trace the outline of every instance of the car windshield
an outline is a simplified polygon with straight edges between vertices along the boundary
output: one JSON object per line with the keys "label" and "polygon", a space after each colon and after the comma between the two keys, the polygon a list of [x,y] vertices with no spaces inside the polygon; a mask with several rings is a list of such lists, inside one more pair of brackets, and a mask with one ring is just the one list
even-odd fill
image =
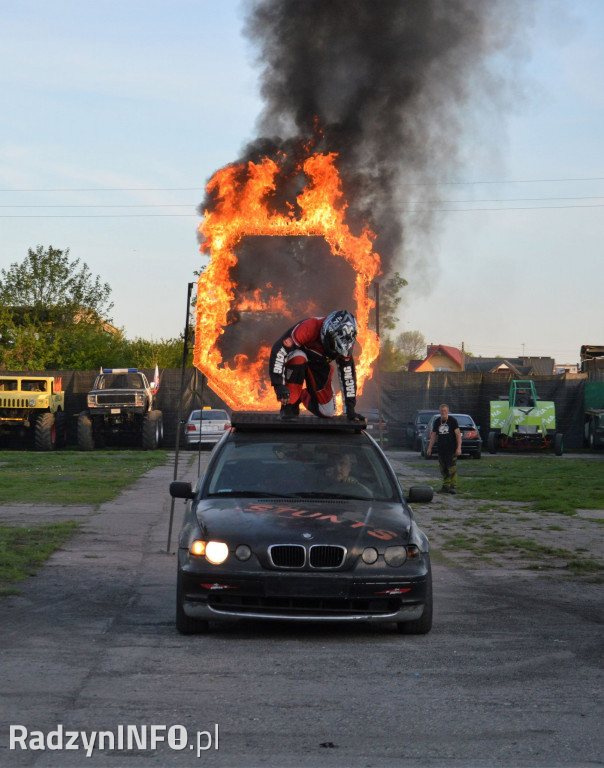
{"label": "car windshield", "polygon": [[453,414],[457,421],[460,427],[470,427],[474,428],[475,426],[473,420],[469,415],[463,414]]}
{"label": "car windshield", "polygon": [[374,499],[381,501],[399,501],[398,492],[378,452],[370,442],[363,439],[348,440],[342,435],[300,435],[277,433],[271,436],[253,435],[241,433],[225,444],[204,485],[203,496],[242,496],[316,498]]}
{"label": "car windshield", "polygon": [[96,389],[144,389],[144,384],[141,375],[136,373],[127,373],[125,374],[106,374],[99,376],[95,386]]}
{"label": "car windshield", "polygon": [[[475,428],[475,424],[473,420],[469,415],[465,414],[449,414],[456,419],[460,428],[464,427],[465,428],[470,427]],[[431,428],[434,432],[434,425],[441,416],[436,416],[433,420]]]}
{"label": "car windshield", "polygon": [[418,416],[418,423],[421,424],[426,424],[433,418],[434,412],[428,412],[424,413],[420,413]]}

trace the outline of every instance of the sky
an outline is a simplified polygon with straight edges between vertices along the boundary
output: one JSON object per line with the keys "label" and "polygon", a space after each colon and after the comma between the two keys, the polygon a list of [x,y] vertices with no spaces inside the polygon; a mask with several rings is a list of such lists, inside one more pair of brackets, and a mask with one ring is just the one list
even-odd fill
{"label": "sky", "polygon": [[[257,137],[256,120],[262,109],[254,47],[242,34],[246,7],[238,0],[72,0],[0,0],[0,269],[22,261],[38,245],[67,249],[112,287],[112,321],[131,338],[173,339],[184,329],[188,284],[207,260],[199,251],[197,209],[212,173],[240,156],[244,144]],[[525,355],[554,357],[558,363],[577,363],[581,344],[604,344],[604,45],[604,1],[595,0],[535,0],[534,20],[514,61],[516,78],[514,103],[465,142],[456,178],[442,178],[438,193],[438,226],[420,254],[421,268],[400,271],[410,284],[403,291],[396,333],[418,329],[429,343],[461,346],[476,355],[514,357]]]}

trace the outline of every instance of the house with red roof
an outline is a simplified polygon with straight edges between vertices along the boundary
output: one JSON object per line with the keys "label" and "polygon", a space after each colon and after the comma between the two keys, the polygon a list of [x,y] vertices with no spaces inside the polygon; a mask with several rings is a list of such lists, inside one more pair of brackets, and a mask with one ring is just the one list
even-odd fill
{"label": "house with red roof", "polygon": [[464,360],[465,356],[462,350],[455,347],[443,345],[427,345],[427,357],[423,360],[413,360],[409,361],[408,370],[415,372],[448,371],[460,372],[464,370]]}

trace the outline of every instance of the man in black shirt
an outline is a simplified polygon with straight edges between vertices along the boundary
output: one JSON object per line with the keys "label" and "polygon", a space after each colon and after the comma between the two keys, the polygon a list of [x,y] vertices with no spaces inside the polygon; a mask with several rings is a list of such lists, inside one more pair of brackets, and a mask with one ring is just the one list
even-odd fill
{"label": "man in black shirt", "polygon": [[457,456],[461,455],[461,433],[457,420],[449,414],[449,407],[443,403],[439,408],[440,416],[433,420],[428,447],[426,453],[430,457],[434,443],[437,439],[438,455],[440,471],[443,479],[443,486],[439,492],[455,494],[457,481]]}

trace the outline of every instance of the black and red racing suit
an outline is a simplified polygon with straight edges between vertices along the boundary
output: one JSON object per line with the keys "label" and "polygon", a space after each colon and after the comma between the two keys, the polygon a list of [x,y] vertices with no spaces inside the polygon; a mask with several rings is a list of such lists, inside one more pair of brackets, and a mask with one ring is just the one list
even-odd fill
{"label": "black and red racing suit", "polygon": [[356,371],[353,357],[330,357],[322,344],[321,333],[324,317],[313,317],[301,321],[284,333],[272,347],[269,363],[270,382],[273,387],[287,386],[291,405],[301,403],[314,415],[329,418],[334,416],[336,408],[332,380],[335,362],[337,368],[346,414],[354,414],[356,403]]}

